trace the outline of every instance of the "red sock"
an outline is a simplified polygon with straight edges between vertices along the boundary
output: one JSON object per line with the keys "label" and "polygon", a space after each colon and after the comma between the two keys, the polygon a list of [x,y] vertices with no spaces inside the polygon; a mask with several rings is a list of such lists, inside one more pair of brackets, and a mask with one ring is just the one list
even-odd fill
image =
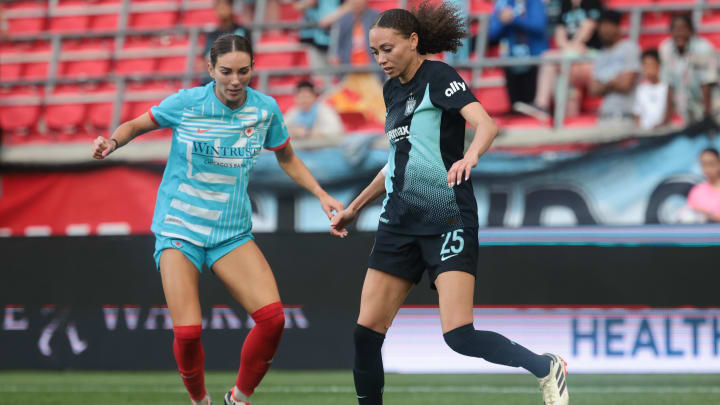
{"label": "red sock", "polygon": [[285,322],[283,308],[281,302],[275,302],[259,309],[251,315],[256,324],[249,333],[244,343],[241,354],[241,362],[236,385],[242,393],[248,396],[252,395],[269,368],[280,341]]}
{"label": "red sock", "polygon": [[206,391],[204,383],[204,353],[201,341],[202,325],[192,325],[190,326],[173,326],[174,334],[173,350],[180,374],[191,398],[195,401],[201,401],[206,395]]}

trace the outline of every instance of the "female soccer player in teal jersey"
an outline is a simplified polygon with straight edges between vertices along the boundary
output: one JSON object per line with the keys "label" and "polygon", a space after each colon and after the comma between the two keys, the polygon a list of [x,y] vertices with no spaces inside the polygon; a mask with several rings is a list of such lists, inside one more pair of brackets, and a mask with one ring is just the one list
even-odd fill
{"label": "female soccer player in teal jersey", "polygon": [[251,315],[255,323],[243,345],[240,368],[235,386],[225,396],[225,404],[250,404],[248,399],[268,369],[279,343],[284,324],[283,310],[273,273],[251,234],[251,205],[247,192],[250,171],[263,147],[274,151],[281,168],[298,184],[317,196],[328,218],[344,206],[325,192],[293,151],[282,116],[274,99],[248,87],[253,71],[253,55],[251,44],[242,36],[224,35],[213,44],[208,69],[214,81],[204,86],[179,91],[139,117],[119,126],[110,138],[98,137],[93,144],[93,158],[102,159],[140,134],[160,127],[173,128],[172,146],[158,194],[152,226],[156,238],[155,257],[173,324],[174,334],[173,349],[180,373],[194,404],[210,404],[210,398],[205,390],[203,365],[204,354],[201,342],[201,310],[198,293],[198,277],[204,263],[213,270],[235,298]]}
{"label": "female soccer player in teal jersey", "polygon": [[[390,154],[388,164],[348,207],[331,220],[331,233],[343,237],[347,235],[346,227],[367,203],[386,193],[377,233],[361,295],[360,312],[354,334],[355,350],[354,378],[360,405],[381,405],[384,380],[381,349],[387,331],[413,284],[419,282],[426,269],[438,292],[441,323],[445,342],[456,352],[504,365],[525,368],[538,378],[545,403],[549,405],[566,405],[568,401],[564,361],[557,355],[538,355],[495,332],[476,330],[473,325],[473,294],[478,261],[478,229],[477,206],[469,177],[479,158],[489,147],[497,133],[497,127],[456,71],[445,63],[428,60],[425,55],[455,50],[466,33],[466,25],[454,8],[446,3],[423,2],[414,13],[400,9],[385,10],[376,20],[369,33],[369,43],[376,60],[390,78],[384,85],[386,113],[385,131],[390,141]],[[475,128],[474,138],[467,151],[463,154],[466,121]]]}

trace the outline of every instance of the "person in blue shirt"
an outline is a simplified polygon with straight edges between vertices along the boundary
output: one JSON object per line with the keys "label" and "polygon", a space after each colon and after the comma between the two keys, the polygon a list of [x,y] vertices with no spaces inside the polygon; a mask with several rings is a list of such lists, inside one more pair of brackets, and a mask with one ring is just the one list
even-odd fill
{"label": "person in blue shirt", "polygon": [[198,280],[204,264],[212,270],[256,322],[245,341],[236,385],[225,396],[225,404],[249,404],[248,399],[267,371],[279,343],[284,325],[284,314],[273,273],[251,234],[251,204],[247,194],[249,172],[263,148],[274,151],[281,168],[298,184],[316,195],[329,218],[344,206],[325,192],[299,158],[294,154],[281,113],[274,99],[248,87],[253,73],[253,55],[251,43],[242,36],[227,34],[219,38],[211,49],[208,69],[214,80],[204,86],[181,90],[139,117],[120,125],[109,138],[99,137],[94,141],[92,154],[95,159],[102,159],[143,133],[162,127],[173,129],[171,150],[159,190],[151,229],[156,236],[155,257],[173,324],[174,336],[173,348],[179,370],[193,403],[206,405],[211,402],[204,385],[203,363],[204,355],[200,340],[202,319],[198,293]]}
{"label": "person in blue shirt", "polygon": [[[496,0],[490,19],[488,33],[491,41],[500,41],[501,56],[506,57],[523,57],[540,56],[548,47],[548,42],[546,34],[547,18],[545,3],[541,0]],[[522,66],[513,66],[504,68],[506,79],[506,86],[511,105],[517,102],[532,103],[535,97],[538,67],[526,65]]]}

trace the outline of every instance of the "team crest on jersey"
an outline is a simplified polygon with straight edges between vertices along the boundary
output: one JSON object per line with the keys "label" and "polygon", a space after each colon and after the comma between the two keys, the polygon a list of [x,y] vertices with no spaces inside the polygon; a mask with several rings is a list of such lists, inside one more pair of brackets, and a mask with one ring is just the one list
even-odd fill
{"label": "team crest on jersey", "polygon": [[250,137],[254,134],[255,130],[255,127],[248,127],[244,129],[244,134],[246,137]]}
{"label": "team crest on jersey", "polygon": [[408,99],[406,103],[405,114],[405,116],[412,114],[415,108],[416,104],[416,99],[411,95]]}

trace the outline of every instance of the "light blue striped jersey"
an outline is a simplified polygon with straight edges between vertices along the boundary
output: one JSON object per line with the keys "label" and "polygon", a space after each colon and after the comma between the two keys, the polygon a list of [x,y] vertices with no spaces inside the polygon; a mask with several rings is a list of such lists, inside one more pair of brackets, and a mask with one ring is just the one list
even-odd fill
{"label": "light blue striped jersey", "polygon": [[215,81],[204,86],[181,90],[165,99],[157,106],[151,107],[150,116],[159,126],[173,129],[171,150],[158,193],[151,230],[157,235],[181,239],[202,247],[214,247],[237,236],[249,233],[251,229],[251,203],[247,195],[249,174],[262,148],[277,150],[284,147],[290,139],[276,100],[248,87],[246,103],[234,111],[220,101],[215,94]]}

